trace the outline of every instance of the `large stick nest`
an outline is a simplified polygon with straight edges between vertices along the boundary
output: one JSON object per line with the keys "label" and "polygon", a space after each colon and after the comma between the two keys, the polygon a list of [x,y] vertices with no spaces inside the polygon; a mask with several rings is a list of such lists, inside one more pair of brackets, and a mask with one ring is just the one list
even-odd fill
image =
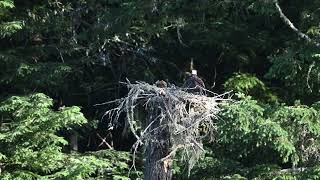
{"label": "large stick nest", "polygon": [[[186,160],[188,162],[189,172],[203,152],[203,146],[202,141],[204,137],[208,137],[213,141],[216,130],[217,113],[219,112],[219,104],[227,100],[224,98],[226,94],[218,95],[208,91],[209,96],[188,93],[186,89],[179,88],[174,86],[170,87],[162,88],[142,82],[138,82],[135,84],[127,83],[127,85],[130,90],[128,94],[125,98],[119,100],[119,105],[115,108],[107,111],[105,115],[107,115],[112,119],[111,124],[116,125],[119,120],[120,114],[125,113],[126,115],[126,127],[133,133],[137,140],[134,146],[135,153],[139,145],[147,145],[151,142],[157,142],[170,141],[170,153],[165,157],[162,160],[173,157],[178,150],[181,152],[182,160]],[[137,119],[135,119],[137,113],[141,112],[142,106],[145,114],[149,114],[142,124],[144,124],[142,128],[137,126]],[[167,139],[154,139],[155,132],[162,133],[161,131],[167,131]],[[206,127],[205,132],[203,128],[200,132],[200,127]],[[157,123],[157,127],[153,125]]]}

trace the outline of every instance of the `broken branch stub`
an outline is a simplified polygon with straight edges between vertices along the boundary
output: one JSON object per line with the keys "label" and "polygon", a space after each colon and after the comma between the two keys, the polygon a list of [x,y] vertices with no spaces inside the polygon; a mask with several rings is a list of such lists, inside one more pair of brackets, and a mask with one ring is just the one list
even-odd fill
{"label": "broken branch stub", "polygon": [[[138,82],[135,84],[128,83],[127,85],[130,90],[127,96],[121,100],[119,106],[105,113],[112,119],[111,124],[117,124],[120,113],[125,113],[127,126],[137,139],[134,150],[138,146],[143,144],[146,148],[146,163],[145,178],[158,179],[171,179],[171,171],[172,159],[178,151],[181,152],[182,160],[188,162],[188,166],[189,172],[200,157],[203,152],[203,146],[202,141],[204,137],[210,137],[213,141],[216,130],[215,122],[219,111],[219,104],[224,102],[229,99],[224,97],[229,93],[218,95],[211,92],[212,97],[192,94],[185,91],[186,89],[175,87],[170,87],[162,88],[142,82]],[[138,106],[142,106],[146,115],[146,119],[141,122],[145,126],[138,129],[137,122],[135,114],[142,112],[137,110]],[[207,132],[200,132],[199,126],[206,125]]]}

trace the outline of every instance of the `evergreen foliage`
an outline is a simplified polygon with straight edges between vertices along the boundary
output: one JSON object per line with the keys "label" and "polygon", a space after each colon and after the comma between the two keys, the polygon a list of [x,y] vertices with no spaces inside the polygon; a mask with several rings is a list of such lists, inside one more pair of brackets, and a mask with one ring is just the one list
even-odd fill
{"label": "evergreen foliage", "polygon": [[68,144],[67,140],[56,133],[64,129],[69,129],[73,126],[83,125],[87,120],[80,111],[80,108],[75,106],[71,107],[67,107],[57,111],[52,110],[52,100],[43,94],[39,93],[23,97],[14,96],[3,102],[0,107],[0,111],[2,115],[0,134],[0,145],[1,179],[86,179],[95,177],[104,179],[124,175],[129,169],[130,155],[126,153],[107,151],[103,151],[92,153],[86,155],[66,154],[62,151],[63,147]]}
{"label": "evergreen foliage", "polygon": [[[11,35],[21,29],[23,28],[22,23],[23,22],[15,20],[17,21],[3,22],[1,22],[0,25],[0,38],[7,37]],[[10,16],[8,12],[10,10],[8,9],[14,8],[14,4],[12,0],[1,0],[0,3],[0,19],[5,19],[9,16]]]}
{"label": "evergreen foliage", "polygon": [[[102,103],[125,97],[128,91],[121,81],[144,81],[151,84],[160,79],[164,79],[171,85],[181,86],[185,78],[185,72],[190,70],[190,60],[194,59],[194,65],[209,90],[219,94],[231,90],[235,94],[233,102],[221,106],[222,110],[216,123],[215,139],[204,144],[205,154],[188,177],[184,165],[175,162],[175,179],[320,179],[319,165],[320,61],[320,0],[295,1],[275,0],[253,1],[201,0],[197,1],[185,0],[120,1],[110,0],[51,0],[45,1],[23,0],[0,0],[0,179],[130,179],[142,178],[141,172],[144,160],[137,156],[137,172],[131,169],[132,161],[130,151],[135,138],[132,134],[122,135],[125,125],[123,115],[119,115],[119,123],[113,129],[108,126],[110,118],[103,115],[105,111],[114,108],[114,104]],[[71,140],[67,137],[71,134],[76,134],[80,152],[71,152]],[[137,117],[136,130],[143,126],[145,115]],[[206,131],[206,124],[201,124],[201,128]],[[106,142],[113,150],[107,150]]]}

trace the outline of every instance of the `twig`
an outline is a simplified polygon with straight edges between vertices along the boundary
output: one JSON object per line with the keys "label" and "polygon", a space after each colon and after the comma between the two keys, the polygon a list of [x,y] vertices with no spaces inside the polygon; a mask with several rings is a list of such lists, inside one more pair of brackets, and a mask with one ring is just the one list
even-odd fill
{"label": "twig", "polygon": [[166,156],[159,161],[165,161],[167,159],[172,157],[173,156],[175,155],[173,154],[177,153],[175,152],[181,148],[185,147],[185,145],[182,145],[180,144],[178,145]]}
{"label": "twig", "polygon": [[110,104],[119,102],[123,100],[125,98],[121,98],[119,99],[118,99],[111,101],[106,102],[93,105],[94,106],[100,106]]}
{"label": "twig", "polygon": [[307,86],[311,93],[312,93],[312,89],[309,83],[310,77],[311,72],[313,67],[315,66],[315,62],[313,62],[310,66],[308,70],[307,77]]}

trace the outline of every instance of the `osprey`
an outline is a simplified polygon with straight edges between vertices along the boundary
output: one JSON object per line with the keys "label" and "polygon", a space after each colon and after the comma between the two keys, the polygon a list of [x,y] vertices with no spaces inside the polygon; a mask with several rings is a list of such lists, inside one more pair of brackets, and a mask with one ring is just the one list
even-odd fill
{"label": "osprey", "polygon": [[183,87],[187,89],[187,93],[188,92],[196,94],[204,95],[205,94],[204,89],[205,89],[205,85],[203,81],[200,77],[197,76],[197,70],[192,70],[192,74],[188,73],[189,77],[186,80],[183,86]]}

